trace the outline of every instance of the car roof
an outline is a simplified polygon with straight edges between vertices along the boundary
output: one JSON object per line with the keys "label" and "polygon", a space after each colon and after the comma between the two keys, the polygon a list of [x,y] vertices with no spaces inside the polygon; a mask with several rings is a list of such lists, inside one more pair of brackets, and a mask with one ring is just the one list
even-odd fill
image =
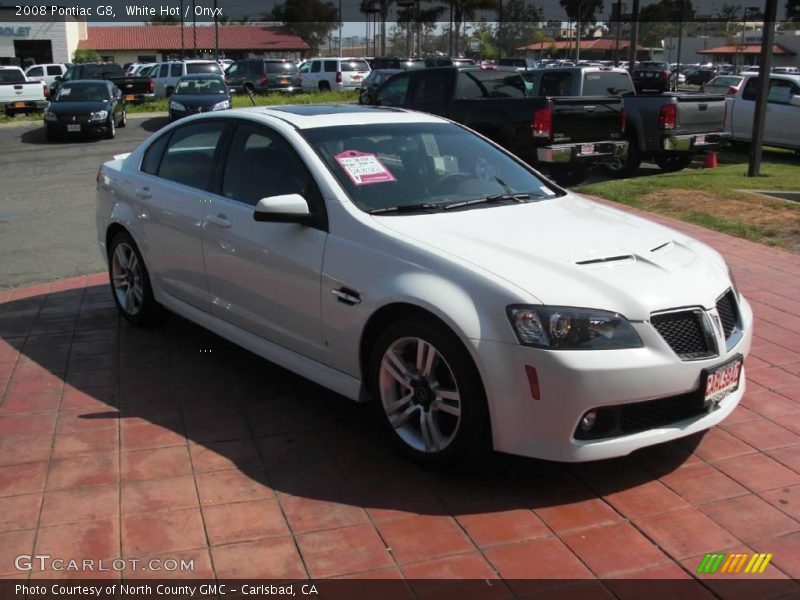
{"label": "car roof", "polygon": [[314,105],[292,105],[264,107],[253,107],[226,111],[227,115],[234,115],[241,112],[251,115],[258,114],[279,119],[299,129],[307,129],[328,126],[338,126],[368,124],[399,123],[447,123],[447,120],[432,115],[390,107],[379,107],[348,104]]}

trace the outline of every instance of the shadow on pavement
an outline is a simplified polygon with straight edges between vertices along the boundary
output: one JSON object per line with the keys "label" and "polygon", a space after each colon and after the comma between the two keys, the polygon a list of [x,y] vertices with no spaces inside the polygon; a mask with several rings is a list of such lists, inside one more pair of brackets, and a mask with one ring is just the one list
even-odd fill
{"label": "shadow on pavement", "polygon": [[21,135],[21,141],[26,144],[43,145],[65,145],[70,144],[93,143],[106,140],[100,136],[78,136],[53,140],[47,140],[44,126],[36,128],[32,128]]}
{"label": "shadow on pavement", "polygon": [[[120,319],[106,284],[25,298],[0,304],[0,340],[22,352],[0,416],[61,410],[56,439],[65,431],[86,431],[120,425],[122,453],[171,446],[189,446],[195,477],[229,468],[285,496],[302,510],[302,499],[334,503],[330,518],[335,519],[350,507],[361,507],[383,515],[398,511],[425,515],[464,514],[547,507],[583,501],[651,481],[683,464],[700,437],[651,448],[622,459],[575,466],[494,454],[479,462],[446,472],[427,472],[398,455],[367,405],[353,403],[238,347],[175,315],[166,315],[161,326],[139,330]],[[13,395],[16,378],[27,381],[25,396]],[[59,396],[64,387],[64,402],[48,404],[50,396]],[[61,423],[67,415],[73,420],[65,430]]]}
{"label": "shadow on pavement", "polygon": [[162,128],[169,124],[169,119],[166,115],[162,117],[152,117],[145,119],[141,120],[141,125],[142,129],[151,133],[158,131]]}

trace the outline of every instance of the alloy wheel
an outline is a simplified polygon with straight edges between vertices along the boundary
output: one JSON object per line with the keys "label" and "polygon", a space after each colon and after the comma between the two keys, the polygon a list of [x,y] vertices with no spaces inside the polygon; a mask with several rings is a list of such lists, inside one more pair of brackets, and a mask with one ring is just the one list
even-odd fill
{"label": "alloy wheel", "polygon": [[133,248],[125,242],[120,242],[115,248],[112,256],[111,275],[113,288],[120,308],[129,315],[137,315],[142,309],[144,298],[144,290],[141,265]]}

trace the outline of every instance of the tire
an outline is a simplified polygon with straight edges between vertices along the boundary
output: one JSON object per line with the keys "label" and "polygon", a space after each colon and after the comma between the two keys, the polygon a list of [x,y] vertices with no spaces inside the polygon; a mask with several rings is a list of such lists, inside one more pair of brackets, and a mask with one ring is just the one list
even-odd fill
{"label": "tire", "polygon": [[331,90],[330,83],[327,81],[320,81],[318,85],[318,88],[319,92],[327,92]]}
{"label": "tire", "polygon": [[109,121],[108,126],[105,137],[108,139],[114,139],[116,135],[116,120],[112,112]]}
{"label": "tire", "polygon": [[613,177],[618,178],[627,178],[635,176],[638,172],[642,161],[641,153],[638,147],[638,143],[633,137],[629,140],[628,152],[626,158],[615,159],[603,165],[604,170]]}
{"label": "tire", "polygon": [[588,177],[589,173],[589,168],[582,166],[552,166],[550,169],[550,175],[559,185],[567,187],[577,185],[585,181]]}
{"label": "tire", "polygon": [[168,99],[174,92],[174,88],[170,87],[167,87],[165,91],[165,95]]}
{"label": "tire", "polygon": [[691,164],[693,157],[692,153],[679,153],[662,153],[655,156],[654,160],[661,169],[666,172],[676,172],[682,170]]}
{"label": "tire", "polygon": [[[482,381],[468,352],[455,334],[434,319],[408,318],[392,324],[380,335],[371,351],[367,374],[368,382],[378,416],[401,451],[415,462],[426,468],[443,468],[478,457],[490,448],[490,430],[489,415]],[[428,368],[416,369],[417,362],[427,364]],[[418,360],[417,356],[430,357],[430,361]]]}
{"label": "tire", "polygon": [[[126,320],[135,325],[142,326],[150,325],[157,320],[159,307],[153,296],[148,272],[141,254],[135,242],[127,231],[121,231],[114,236],[108,248],[108,264],[110,285],[114,301],[120,313]],[[135,263],[130,263],[131,257],[135,257]]]}
{"label": "tire", "polygon": [[117,127],[122,128],[126,127],[127,123],[127,110],[123,109],[119,125]]}

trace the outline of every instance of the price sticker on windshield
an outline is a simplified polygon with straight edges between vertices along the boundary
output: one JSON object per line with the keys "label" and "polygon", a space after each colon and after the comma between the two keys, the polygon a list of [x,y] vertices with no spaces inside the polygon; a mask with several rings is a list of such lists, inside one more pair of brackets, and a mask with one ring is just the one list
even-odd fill
{"label": "price sticker on windshield", "polygon": [[392,182],[397,180],[392,174],[378,158],[376,154],[366,153],[355,150],[345,150],[345,151],[333,157],[344,170],[355,185],[359,186],[364,185],[385,182]]}

